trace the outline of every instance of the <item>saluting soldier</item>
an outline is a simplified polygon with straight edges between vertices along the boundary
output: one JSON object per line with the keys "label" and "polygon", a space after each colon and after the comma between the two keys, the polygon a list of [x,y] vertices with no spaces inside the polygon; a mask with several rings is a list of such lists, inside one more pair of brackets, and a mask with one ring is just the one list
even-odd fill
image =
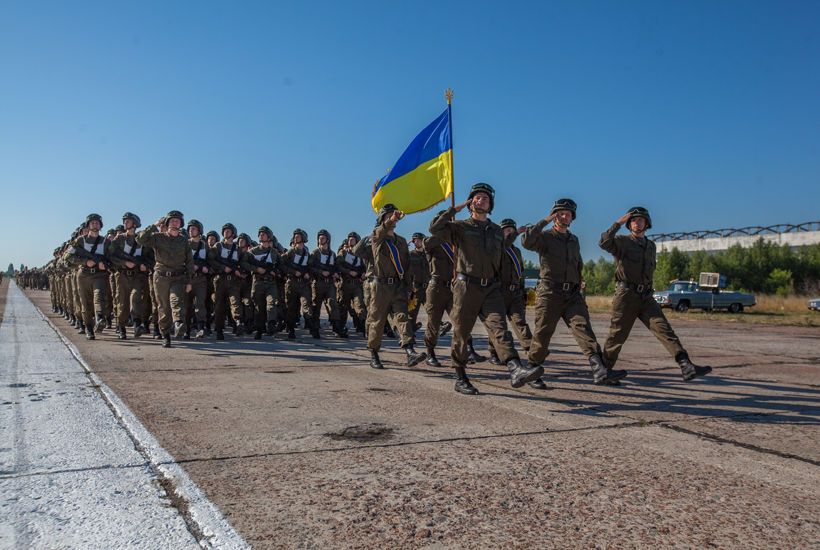
{"label": "saluting soldier", "polygon": [[368,348],[371,354],[370,366],[379,369],[384,368],[378,354],[380,350],[384,327],[391,309],[401,337],[401,347],[405,350],[407,366],[412,367],[426,359],[426,353],[417,353],[414,348],[415,341],[414,332],[407,313],[409,252],[406,240],[395,233],[396,224],[405,215],[392,204],[385,204],[378,213],[377,226],[373,232],[371,243],[373,254],[373,275],[371,279],[371,298],[368,307]]}
{"label": "saluting soldier", "polygon": [[216,340],[224,340],[224,329],[226,316],[229,308],[236,325],[233,333],[238,336],[242,334],[241,317],[241,293],[242,275],[240,263],[241,255],[238,245],[234,240],[237,235],[236,227],[230,221],[222,226],[222,241],[217,242],[209,251],[209,262],[214,273],[214,312]]}
{"label": "saluting soldier", "polygon": [[275,238],[271,229],[266,226],[261,226],[258,230],[258,236],[260,243],[249,251],[247,259],[252,265],[253,270],[252,294],[255,307],[255,339],[261,339],[263,332],[273,336],[276,327],[279,309],[279,293],[277,280],[279,269],[279,253],[275,246]]}
{"label": "saluting soldier", "polygon": [[[543,375],[543,366],[524,367],[521,363],[506,322],[505,309],[499,283],[503,250],[512,243],[512,239],[505,239],[500,227],[488,218],[494,207],[494,189],[486,183],[479,183],[472,186],[467,201],[455,207],[451,207],[431,222],[430,232],[444,241],[455,244],[457,257],[457,275],[453,285],[453,306],[450,314],[453,324],[453,339],[451,355],[454,363],[457,377],[455,388],[457,392],[473,396],[479,392],[467,379],[466,368],[469,354],[468,341],[479,314],[483,314],[488,335],[501,360],[505,363],[510,373],[511,385],[516,388],[534,380]],[[455,214],[465,207],[469,205],[470,217],[465,220],[454,220]]]}
{"label": "saluting soldier", "polygon": [[77,269],[77,289],[86,337],[89,341],[95,339],[95,332],[99,333],[105,326],[105,303],[108,293],[108,262],[105,249],[106,245],[105,240],[99,233],[103,226],[103,220],[99,214],[88,214],[85,224],[86,235],[78,237],[72,244],[71,256]]}
{"label": "saluting soldier", "polygon": [[420,310],[424,305],[426,301],[426,291],[431,278],[430,267],[423,245],[425,234],[417,232],[412,235],[411,242],[413,246],[409,253],[409,270],[411,294],[410,296],[411,306],[408,311],[413,331],[416,332],[420,327],[417,323],[418,314]]}
{"label": "saluting soldier", "polygon": [[126,339],[126,328],[130,316],[133,322],[133,337],[138,337],[145,332],[143,325],[145,318],[145,303],[148,293],[148,268],[143,248],[136,240],[136,229],[142,226],[139,216],[128,211],[123,216],[123,226],[125,231],[114,239],[109,246],[109,256],[116,269],[115,277],[117,289],[117,324],[118,338]]}
{"label": "saluting soldier", "polygon": [[153,277],[155,294],[158,302],[159,326],[164,340],[163,347],[171,348],[171,324],[173,320],[176,337],[181,339],[185,331],[186,316],[185,311],[185,296],[191,289],[191,276],[194,271],[192,254],[186,238],[181,234],[185,219],[181,212],[173,210],[137,235],[137,244],[150,247],[154,250],[155,263]]}
{"label": "saluting soldier", "polygon": [[340,324],[346,328],[348,312],[352,314],[353,323],[355,331],[365,335],[365,321],[367,313],[363,293],[363,281],[366,267],[363,260],[355,255],[353,251],[362,238],[355,232],[350,232],[337,257],[338,269],[341,279],[337,286],[337,298],[340,314]]}
{"label": "saluting soldier", "polygon": [[305,318],[305,322],[313,337],[318,338],[318,326],[314,326],[312,316],[312,290],[309,264],[310,260],[310,254],[306,248],[307,232],[297,227],[293,232],[289,250],[282,257],[282,269],[286,277],[285,287],[287,308],[286,319],[288,334],[288,339],[295,339],[295,328],[299,321],[300,309]]}
{"label": "saluting soldier", "polygon": [[[617,382],[626,376],[628,372],[621,370],[615,371],[607,367],[602,358],[602,354],[591,325],[587,305],[581,291],[583,265],[578,238],[568,230],[577,216],[577,205],[572,199],[559,199],[554,204],[548,216],[526,229],[522,242],[523,247],[539,253],[540,277],[536,293],[535,316],[535,328],[529,353],[529,364],[542,364],[549,354],[549,345],[559,320],[563,319],[587,359],[592,370],[594,383],[599,385]],[[548,232],[543,230],[550,222],[552,226]]]}
{"label": "saluting soldier", "polygon": [[[650,214],[646,208],[638,206],[632,208],[601,235],[600,247],[614,256],[616,264],[616,290],[612,305],[613,310],[609,335],[604,346],[604,359],[609,367],[613,367],[636,319],[640,320],[656,337],[672,356],[681,369],[683,380],[688,381],[707,374],[713,369],[709,366],[699,366],[691,362],[688,355],[653,296],[653,278],[656,265],[656,248],[654,242],[646,238],[645,232],[652,227]],[[624,223],[629,231],[629,235],[616,235]]]}
{"label": "saluting soldier", "polygon": [[347,329],[341,326],[337,301],[335,281],[339,278],[336,262],[336,254],[331,248],[331,234],[325,229],[320,229],[317,235],[317,248],[312,251],[309,262],[310,270],[313,276],[312,287],[312,323],[315,328],[314,337],[319,338],[320,314],[323,303],[328,311],[328,316],[333,332],[343,339],[348,337]]}

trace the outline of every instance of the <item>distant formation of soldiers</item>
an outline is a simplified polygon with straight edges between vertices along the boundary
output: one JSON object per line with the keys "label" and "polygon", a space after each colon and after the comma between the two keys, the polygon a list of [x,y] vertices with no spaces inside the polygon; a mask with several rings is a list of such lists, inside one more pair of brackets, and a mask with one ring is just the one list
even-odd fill
{"label": "distant formation of soldiers", "polygon": [[[25,289],[42,290],[50,290],[50,277],[45,269],[25,267],[21,270],[15,272],[14,276],[16,284],[21,288]],[[5,273],[0,271],[0,283],[2,283]]]}
{"label": "distant formation of soldiers", "polygon": [[[328,230],[317,231],[315,248],[309,249],[307,231],[296,228],[286,249],[267,226],[259,227],[255,240],[226,222],[218,235],[193,218],[186,225],[183,214],[175,209],[144,229],[138,215],[126,211],[119,226],[103,234],[103,219],[92,213],[55,252],[47,267],[17,273],[17,284],[24,288],[50,289],[53,309],[91,341],[103,330],[113,329],[119,339],[151,334],[169,348],[173,339],[225,338],[225,327],[231,327],[235,338],[247,333],[257,340],[283,331],[291,341],[302,327],[313,338],[322,338],[321,312],[324,308],[333,335],[348,339],[350,327],[366,339],[371,368],[384,369],[379,354],[384,336],[398,338],[409,367],[424,362],[433,367],[442,367],[435,353],[439,338],[452,329],[451,357],[456,376],[455,391],[470,395],[479,393],[466,375],[467,365],[486,360],[474,350],[471,333],[477,320],[483,324],[489,337],[490,363],[507,366],[512,386],[546,389],[542,370],[558,321],[563,319],[588,361],[595,385],[618,385],[628,372],[613,367],[635,321],[640,320],[662,343],[680,367],[684,381],[710,373],[711,367],[693,364],[652,295],[656,245],[644,235],[652,225],[648,210],[634,206],[602,234],[600,246],[615,257],[617,287],[608,339],[601,348],[592,329],[583,290],[582,263],[578,238],[568,230],[577,216],[577,205],[570,198],[557,200],[546,217],[531,225],[519,227],[513,219],[504,219],[499,226],[488,218],[495,205],[495,190],[484,182],[473,186],[465,203],[438,212],[429,225],[430,236],[414,232],[410,244],[395,231],[404,214],[391,203],[378,212],[375,229],[363,238],[351,231],[334,251]],[[533,330],[527,324],[522,253],[513,243],[521,234],[523,247],[538,253],[540,266]],[[419,308],[426,308],[425,351],[415,351]],[[467,207],[469,217],[457,220],[455,215]],[[514,343],[516,339],[527,358],[522,361]],[[616,235],[625,224],[629,234]]]}

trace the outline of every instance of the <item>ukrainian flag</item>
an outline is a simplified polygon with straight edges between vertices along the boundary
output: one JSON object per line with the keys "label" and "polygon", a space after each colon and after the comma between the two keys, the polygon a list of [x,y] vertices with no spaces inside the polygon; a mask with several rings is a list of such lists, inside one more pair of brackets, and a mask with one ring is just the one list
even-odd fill
{"label": "ukrainian flag", "polygon": [[376,213],[384,204],[391,203],[407,214],[425,210],[442,201],[453,193],[452,154],[452,142],[450,108],[446,110],[415,137],[391,170],[375,185],[372,198],[372,207]]}

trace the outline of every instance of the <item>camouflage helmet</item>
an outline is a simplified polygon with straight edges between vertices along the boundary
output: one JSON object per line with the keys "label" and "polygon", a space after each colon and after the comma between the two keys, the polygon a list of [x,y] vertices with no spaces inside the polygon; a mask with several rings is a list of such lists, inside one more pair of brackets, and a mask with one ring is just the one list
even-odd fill
{"label": "camouflage helmet", "polygon": [[214,237],[218,242],[219,238],[219,234],[214,230],[210,230],[206,235],[206,239],[212,237]]}
{"label": "camouflage helmet", "polygon": [[331,235],[328,230],[324,229],[320,229],[317,233],[317,243],[320,236],[324,235],[325,236],[327,240],[327,244],[330,245],[331,243]]}
{"label": "camouflage helmet", "polygon": [[223,237],[226,230],[231,230],[231,237],[236,237],[237,235],[237,230],[235,225],[229,222],[223,224],[221,231]]}
{"label": "camouflage helmet", "polygon": [[193,226],[197,228],[201,237],[204,232],[204,228],[203,224],[199,221],[195,219],[191,219],[188,223],[186,227],[189,228]]}
{"label": "camouflage helmet", "polygon": [[361,241],[361,237],[357,232],[353,231],[351,231],[347,236],[348,239],[352,237],[353,238],[355,238],[357,242]]}
{"label": "camouflage helmet", "polygon": [[572,215],[572,219],[575,220],[577,215],[576,213],[577,209],[577,204],[571,199],[565,198],[556,200],[550,212],[550,215],[554,213],[561,210],[569,210]]}
{"label": "camouflage helmet", "polygon": [[638,206],[634,206],[628,210],[629,218],[627,219],[626,226],[629,230],[629,226],[633,218],[640,217],[645,218],[646,222],[646,230],[650,229],[652,226],[651,218],[649,212],[645,207]]}
{"label": "camouflage helmet", "polygon": [[306,231],[300,228],[296,228],[293,232],[292,237],[290,244],[293,245],[294,243],[294,236],[299,235],[303,244],[307,243],[308,236]]}
{"label": "camouflage helmet", "polygon": [[502,230],[508,227],[510,227],[517,230],[517,226],[516,222],[512,219],[510,218],[506,218],[501,221],[500,226]]}
{"label": "camouflage helmet", "polygon": [[257,236],[263,233],[267,235],[270,241],[273,241],[274,238],[272,230],[267,226],[262,225],[264,226],[260,226],[257,232]]}
{"label": "camouflage helmet", "polygon": [[122,221],[125,222],[126,219],[131,219],[134,223],[135,228],[137,228],[141,227],[141,221],[138,215],[135,214],[131,212],[125,212],[122,217]]}
{"label": "camouflage helmet", "polygon": [[167,226],[171,218],[176,218],[180,220],[180,228],[183,228],[185,224],[184,215],[180,211],[176,210],[172,210],[166,214],[164,224]]}
{"label": "camouflage helmet", "polygon": [[420,232],[416,232],[414,233],[413,233],[411,238],[411,242],[417,239],[419,239],[423,240],[425,237],[426,236],[422,233]]}
{"label": "camouflage helmet", "polygon": [[119,233],[125,232],[126,231],[124,225],[120,224],[116,226],[115,231]]}
{"label": "camouflage helmet", "polygon": [[87,216],[84,225],[83,223],[83,227],[87,228],[89,223],[90,222],[94,220],[98,221],[100,225],[100,230],[103,226],[103,222],[102,218],[99,214],[93,213],[92,213]]}
{"label": "camouflage helmet", "polygon": [[387,203],[381,207],[377,214],[377,219],[376,224],[377,226],[383,224],[384,218],[390,215],[398,209],[395,205],[391,203]]}
{"label": "camouflage helmet", "polygon": [[109,236],[116,236],[117,230],[116,232],[116,228],[111,228],[107,231],[106,235]]}
{"label": "camouflage helmet", "polygon": [[246,241],[246,245],[251,246],[252,240],[248,234],[243,232],[238,235],[238,240],[242,239]]}
{"label": "camouflage helmet", "polygon": [[472,199],[475,195],[479,193],[483,193],[487,194],[490,200],[490,207],[488,213],[492,213],[494,206],[494,199],[495,191],[493,187],[486,183],[480,182],[475,184],[471,188],[467,199]]}

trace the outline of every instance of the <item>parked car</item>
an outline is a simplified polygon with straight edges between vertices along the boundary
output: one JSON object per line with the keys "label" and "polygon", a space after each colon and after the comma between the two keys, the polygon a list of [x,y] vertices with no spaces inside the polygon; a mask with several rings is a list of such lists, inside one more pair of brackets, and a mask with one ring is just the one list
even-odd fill
{"label": "parked car", "polygon": [[816,298],[808,301],[808,306],[809,310],[818,311],[820,311],[820,298]]}
{"label": "parked car", "polygon": [[691,309],[701,309],[707,311],[724,309],[734,313],[742,312],[745,308],[753,306],[757,303],[753,294],[722,290],[717,288],[711,289],[702,289],[698,283],[694,281],[676,280],[671,282],[669,289],[654,292],[654,298],[662,308],[671,308],[680,312],[685,312]]}

